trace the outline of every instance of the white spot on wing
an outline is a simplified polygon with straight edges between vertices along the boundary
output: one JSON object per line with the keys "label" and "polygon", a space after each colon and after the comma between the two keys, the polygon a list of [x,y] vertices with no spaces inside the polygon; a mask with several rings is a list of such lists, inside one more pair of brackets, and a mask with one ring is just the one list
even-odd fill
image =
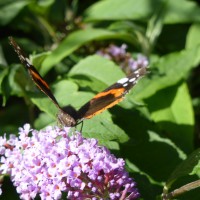
{"label": "white spot on wing", "polygon": [[127,82],[128,80],[128,78],[123,78],[119,80],[118,79],[117,83],[123,84]]}
{"label": "white spot on wing", "polygon": [[134,70],[134,74],[139,74],[139,70],[136,70],[135,72]]}
{"label": "white spot on wing", "polygon": [[137,79],[135,77],[130,79],[129,78],[129,82],[133,82]]}
{"label": "white spot on wing", "polygon": [[30,63],[30,61],[27,57],[25,58],[26,62]]}

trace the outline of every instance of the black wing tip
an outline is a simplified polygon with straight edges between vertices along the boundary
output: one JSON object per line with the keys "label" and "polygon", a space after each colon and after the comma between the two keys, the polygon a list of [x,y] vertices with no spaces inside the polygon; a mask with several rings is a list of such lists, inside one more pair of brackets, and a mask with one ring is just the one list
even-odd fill
{"label": "black wing tip", "polygon": [[11,41],[13,40],[13,37],[12,36],[8,36],[8,40]]}
{"label": "black wing tip", "polygon": [[21,54],[23,54],[21,49],[12,36],[10,36],[8,37],[9,43],[14,49],[17,53],[19,56],[19,52],[20,50]]}
{"label": "black wing tip", "polygon": [[13,37],[11,36],[8,37],[8,38],[10,45],[15,46],[16,46],[16,43]]}
{"label": "black wing tip", "polygon": [[146,76],[144,75],[151,73],[148,71],[148,67],[147,66],[143,66],[139,68],[132,72],[133,73],[129,76],[127,77],[130,77],[136,74],[139,74],[139,78],[140,77]]}

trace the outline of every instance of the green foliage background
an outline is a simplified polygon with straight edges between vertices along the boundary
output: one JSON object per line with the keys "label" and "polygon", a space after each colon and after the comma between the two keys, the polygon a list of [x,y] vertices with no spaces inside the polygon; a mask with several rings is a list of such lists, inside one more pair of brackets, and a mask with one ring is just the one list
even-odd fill
{"label": "green foliage background", "polygon": [[[28,55],[35,66],[50,85],[61,106],[71,105],[77,109],[99,92],[125,75],[116,64],[94,54],[100,47],[112,44],[120,45],[124,43],[128,44],[128,51],[133,54],[142,53],[148,57],[150,62],[149,74],[141,80],[127,96],[123,102],[98,116],[84,122],[83,133],[84,137],[93,137],[98,139],[102,145],[106,145],[115,155],[125,159],[130,176],[134,177],[138,185],[141,195],[141,199],[151,200],[160,199],[164,185],[171,191],[192,181],[199,179],[199,154],[200,136],[199,132],[200,126],[200,38],[200,5],[197,1],[179,0],[105,0],[99,1],[57,0],[0,0],[0,94],[1,106],[0,115],[0,134],[9,133],[17,133],[19,127],[26,123],[31,123],[32,127],[40,129],[50,125],[56,125],[56,108],[49,99],[42,94],[35,86],[19,61],[8,42],[8,36],[12,35]],[[12,186],[6,178],[3,183],[4,199],[19,199],[13,188],[13,192],[9,192],[5,189]],[[189,199],[194,200],[199,199],[199,188],[181,195],[178,199]]]}

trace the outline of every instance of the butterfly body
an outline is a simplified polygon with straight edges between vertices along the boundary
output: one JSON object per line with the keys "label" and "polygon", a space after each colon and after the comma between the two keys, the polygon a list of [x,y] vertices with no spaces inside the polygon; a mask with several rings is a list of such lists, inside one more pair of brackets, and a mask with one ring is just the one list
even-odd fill
{"label": "butterfly body", "polygon": [[58,121],[61,122],[59,123],[68,127],[73,127],[77,125],[77,122],[74,117],[73,117],[64,111],[63,110],[59,110],[59,111],[57,115]]}
{"label": "butterfly body", "polygon": [[146,74],[147,72],[145,67],[138,69],[128,76],[119,80],[115,83],[96,95],[89,101],[84,105],[73,115],[68,113],[61,108],[58,103],[55,97],[51,91],[50,88],[46,82],[37,71],[35,67],[31,65],[28,59],[24,54],[22,50],[12,37],[9,37],[10,44],[12,45],[20,60],[25,67],[28,71],[32,79],[40,90],[49,97],[52,101],[57,107],[59,111],[57,116],[60,123],[66,126],[71,127],[75,126],[81,122],[85,119],[89,119],[98,114],[99,114],[105,110],[112,107],[122,101],[124,97],[129,91],[137,82],[140,78]]}

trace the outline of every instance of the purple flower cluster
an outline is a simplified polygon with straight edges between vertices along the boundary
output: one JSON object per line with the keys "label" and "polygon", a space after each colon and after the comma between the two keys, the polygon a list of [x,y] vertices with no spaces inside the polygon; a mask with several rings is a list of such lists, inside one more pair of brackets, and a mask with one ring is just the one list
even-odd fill
{"label": "purple flower cluster", "polygon": [[111,154],[105,147],[99,146],[97,140],[93,139],[84,139],[81,134],[77,132],[70,136],[70,128],[49,127],[44,130],[38,131],[30,129],[30,125],[26,124],[24,127],[19,129],[19,136],[10,135],[8,140],[4,134],[4,137],[0,137],[0,145],[1,163],[0,168],[1,176],[9,174],[12,181],[21,199],[27,200],[34,199],[38,194],[42,199],[49,200],[53,200],[62,199],[64,194],[67,199],[79,200],[88,199],[94,200],[99,199],[118,199],[122,200],[127,199],[132,200],[139,198],[139,193],[136,187],[136,183],[128,175],[124,167],[125,164],[123,159],[118,159]]}
{"label": "purple flower cluster", "polygon": [[138,54],[136,59],[133,58],[130,53],[126,52],[127,46],[126,44],[122,44],[121,47],[116,46],[112,44],[108,47],[97,51],[97,54],[104,57],[114,61],[117,64],[125,71],[125,73],[129,74],[138,69],[143,67],[147,67],[149,63],[148,58],[141,54]]}

